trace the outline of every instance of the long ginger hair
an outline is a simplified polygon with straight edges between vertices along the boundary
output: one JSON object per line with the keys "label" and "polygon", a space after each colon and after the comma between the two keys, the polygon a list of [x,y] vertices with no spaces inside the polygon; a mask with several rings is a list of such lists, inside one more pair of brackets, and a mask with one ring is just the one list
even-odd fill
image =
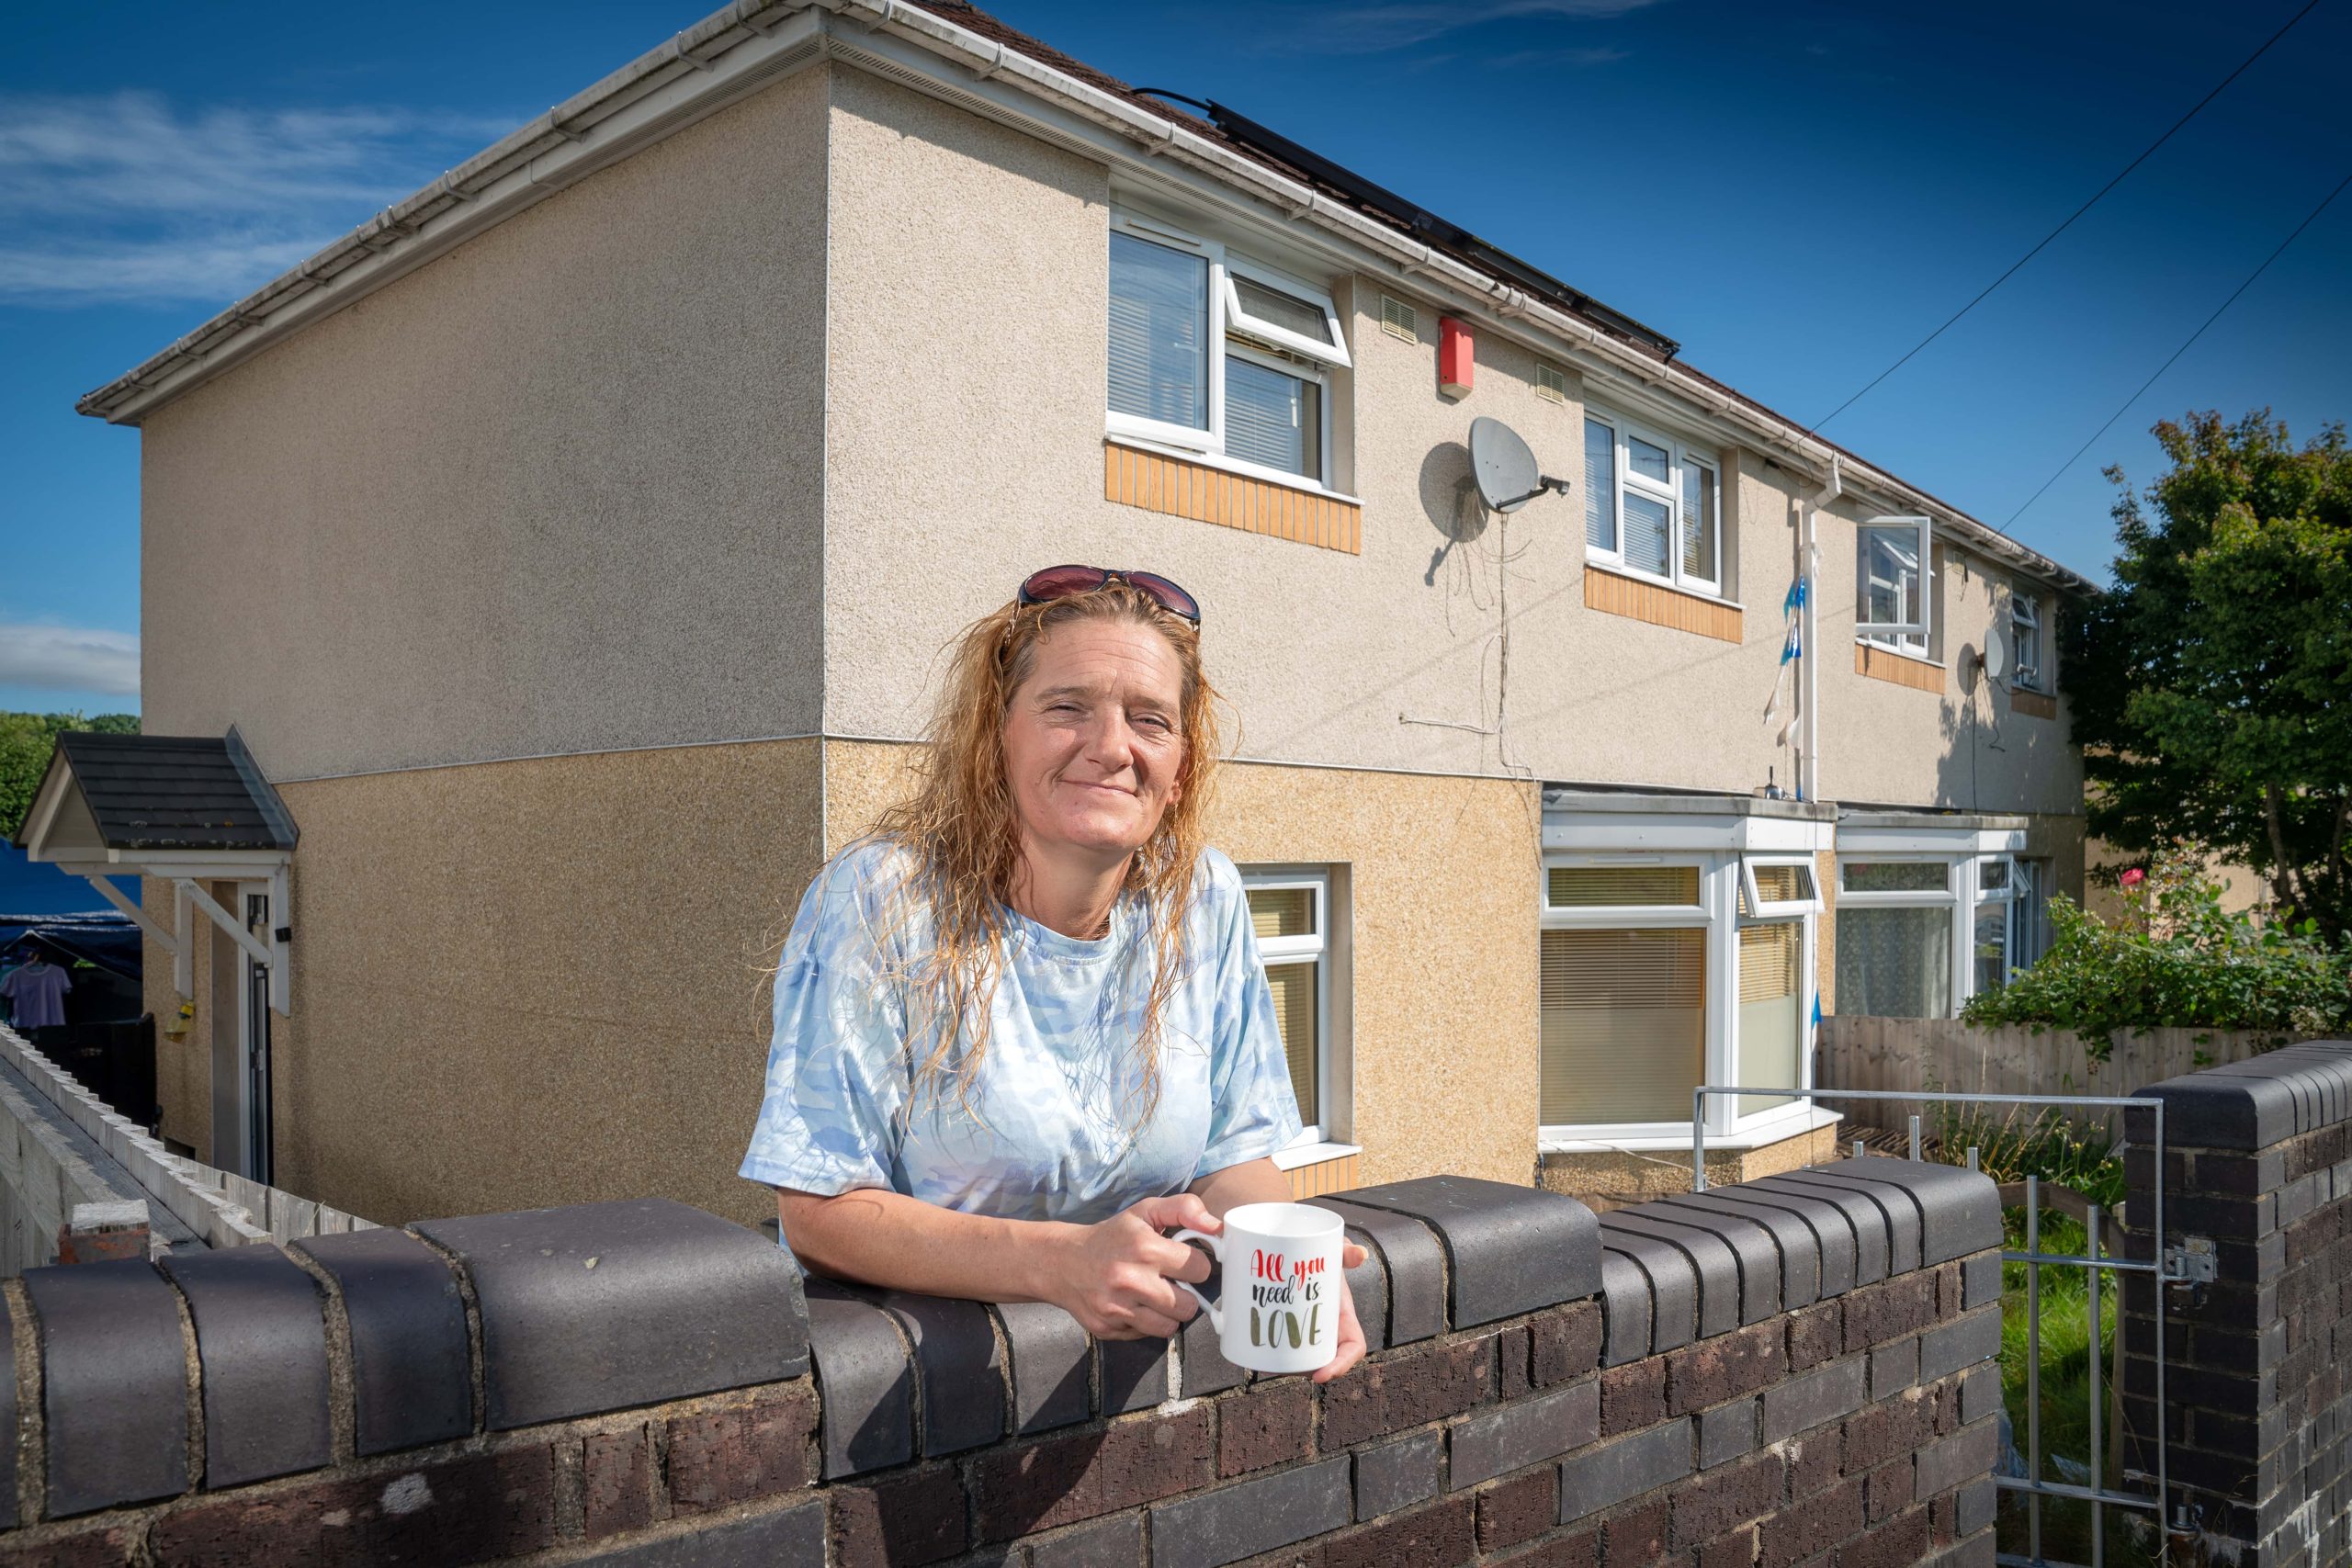
{"label": "long ginger hair", "polygon": [[931,915],[928,950],[910,955],[902,971],[908,1005],[909,1111],[927,1095],[971,1112],[971,1093],[989,1052],[990,1009],[1009,934],[1008,908],[1021,867],[1021,821],[1006,767],[1002,733],[1012,700],[1035,670],[1042,639],[1056,627],[1089,621],[1125,622],[1164,636],[1177,656],[1183,674],[1178,727],[1182,744],[1173,794],[1153,834],[1132,856],[1122,892],[1141,894],[1148,920],[1154,965],[1140,1031],[1128,1046],[1126,1120],[1132,1131],[1148,1124],[1158,1108],[1163,1013],[1187,963],[1183,936],[1219,749],[1215,692],[1202,669],[1198,628],[1123,581],[1098,590],[1035,605],[1010,604],[967,626],[956,643],[912,790],[882,816],[874,835],[912,852],[910,871],[891,893],[899,907],[888,924],[901,929],[919,902]]}

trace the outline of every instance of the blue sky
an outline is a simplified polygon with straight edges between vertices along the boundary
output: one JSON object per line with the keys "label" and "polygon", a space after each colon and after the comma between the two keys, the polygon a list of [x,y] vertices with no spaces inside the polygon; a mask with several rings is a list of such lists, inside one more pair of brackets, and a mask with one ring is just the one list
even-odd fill
{"label": "blue sky", "polygon": [[[1684,358],[1805,423],[1821,418],[2030,247],[2299,8],[2300,0],[1905,6],[1711,0],[1390,0],[1365,6],[1001,0],[998,15],[1115,75],[1234,106],[1682,341]],[[707,3],[412,4],[390,8],[130,4],[21,10],[0,63],[0,708],[136,710],[138,434],[74,415],[72,402],[442,170],[707,12]],[[2352,6],[2324,4],[2168,145],[1975,312],[1824,433],[1998,526],[2352,167]],[[2352,194],[2343,197],[2011,530],[2096,579],[2111,558],[2109,463],[2144,482],[2162,463],[2147,425],[2191,408],[2271,409],[2302,438],[2352,408]]]}

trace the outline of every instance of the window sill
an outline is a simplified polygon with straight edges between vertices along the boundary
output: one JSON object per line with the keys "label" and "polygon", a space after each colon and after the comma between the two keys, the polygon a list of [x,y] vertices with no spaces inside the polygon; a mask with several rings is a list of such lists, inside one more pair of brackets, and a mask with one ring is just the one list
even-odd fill
{"label": "window sill", "polygon": [[[1694,1145],[1687,1124],[1676,1132],[1630,1132],[1622,1136],[1583,1137],[1580,1133],[1607,1131],[1569,1127],[1539,1129],[1539,1154],[1593,1154],[1674,1150],[1687,1157]],[[1816,1105],[1804,1111],[1736,1132],[1723,1134],[1709,1133],[1704,1145],[1709,1152],[1735,1152],[1767,1146],[1842,1122],[1843,1114]]]}
{"label": "window sill", "polygon": [[1902,660],[1940,671],[1948,669],[1945,661],[1934,659],[1924,654],[1859,636],[1854,639],[1857,649],[1867,652]]}
{"label": "window sill", "polygon": [[1661,589],[1704,604],[1744,614],[1744,604],[1702,588],[1692,587],[1635,570],[1606,558],[1588,556],[1587,571],[1598,571],[1617,579],[1648,587]]}
{"label": "window sill", "polygon": [[1286,1172],[1299,1168],[1362,1154],[1361,1146],[1331,1142],[1319,1142],[1296,1145],[1277,1152],[1271,1156],[1278,1168]]}
{"label": "window sill", "polygon": [[1296,474],[1205,451],[1111,429],[1105,432],[1105,444],[1194,464],[1253,481],[1278,486],[1301,493],[1351,506],[1362,506],[1362,499],[1327,487],[1319,482]]}

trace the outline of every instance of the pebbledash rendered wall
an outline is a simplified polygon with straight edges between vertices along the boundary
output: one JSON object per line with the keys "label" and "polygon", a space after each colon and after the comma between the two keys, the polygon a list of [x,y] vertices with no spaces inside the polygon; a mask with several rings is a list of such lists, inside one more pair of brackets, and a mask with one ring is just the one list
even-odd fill
{"label": "pebbledash rendered wall", "polygon": [[[2125,1277],[2126,1402],[2128,1466],[2154,1472],[2159,1412],[2167,1436],[2177,1563],[2230,1563],[2241,1568],[2326,1568],[2352,1559],[2352,1042],[2310,1042],[2140,1089],[2165,1105],[2166,1243],[2211,1242],[2213,1280],[2163,1289],[2167,1355],[2160,1403],[2154,1360],[2138,1353],[2154,1345],[2154,1289],[2143,1276]],[[2135,1258],[2152,1256],[2154,1151],[2145,1147],[2132,1156],[2131,1245]]]}
{"label": "pebbledash rendered wall", "polygon": [[1170,1342],[1091,1343],[1061,1311],[802,1285],[775,1247],[709,1214],[660,1199],[443,1221],[199,1258],[37,1269],[6,1289],[15,1359],[1,1404],[1,1564],[537,1562],[1114,1565],[1525,1563],[1991,1564],[2000,1219],[1993,1184],[1956,1168],[1869,1158],[1611,1213],[1532,1189],[1441,1176],[1326,1199],[1372,1255],[1351,1277],[1374,1351],[1366,1364],[1319,1391],[1303,1377],[1252,1379],[1223,1361],[1198,1323]]}

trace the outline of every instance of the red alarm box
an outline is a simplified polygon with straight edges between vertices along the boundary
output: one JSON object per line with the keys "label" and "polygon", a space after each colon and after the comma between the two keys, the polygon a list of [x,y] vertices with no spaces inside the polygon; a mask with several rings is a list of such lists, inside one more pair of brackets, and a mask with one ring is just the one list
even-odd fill
{"label": "red alarm box", "polygon": [[1440,321],[1441,335],[1439,361],[1440,391],[1445,396],[1457,399],[1468,395],[1473,386],[1475,340],[1473,331],[1467,323],[1450,316],[1443,316]]}

